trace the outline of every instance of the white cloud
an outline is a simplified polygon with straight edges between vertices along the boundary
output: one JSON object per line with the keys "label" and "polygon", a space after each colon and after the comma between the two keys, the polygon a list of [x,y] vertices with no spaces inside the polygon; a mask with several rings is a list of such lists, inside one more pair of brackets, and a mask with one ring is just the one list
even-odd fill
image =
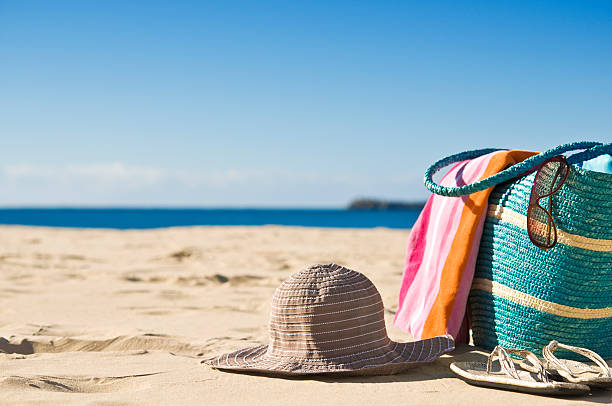
{"label": "white cloud", "polygon": [[156,183],[164,177],[164,170],[152,167],[138,166],[132,166],[117,162],[112,163],[107,163],[80,165],[48,166],[41,165],[25,164],[7,165],[3,168],[2,172],[6,180],[13,182],[29,181],[37,179],[51,182],[82,181],[97,183],[124,183],[148,185]]}
{"label": "white cloud", "polygon": [[253,205],[343,205],[353,198],[362,196],[396,197],[406,195],[403,191],[420,182],[420,176],[390,176],[385,179],[368,175],[348,173],[327,173],[322,170],[299,172],[255,168],[251,169],[178,170],[144,165],[132,165],[120,162],[103,163],[52,165],[24,163],[1,166],[0,173],[0,205],[194,205],[198,206]]}

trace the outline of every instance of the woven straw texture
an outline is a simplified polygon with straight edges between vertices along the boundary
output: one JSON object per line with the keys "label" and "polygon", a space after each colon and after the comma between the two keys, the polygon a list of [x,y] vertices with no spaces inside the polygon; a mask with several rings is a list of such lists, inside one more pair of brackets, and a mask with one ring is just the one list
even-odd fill
{"label": "woven straw texture", "polygon": [[[529,350],[538,353],[553,339],[574,346],[590,348],[606,359],[612,359],[612,209],[612,175],[585,170],[573,164],[567,180],[554,197],[551,209],[558,233],[558,243],[550,250],[541,250],[531,243],[526,230],[526,216],[534,174],[496,187],[489,198],[489,207],[483,233],[469,302],[472,320],[474,343],[491,351],[496,345]],[[569,352],[562,354],[565,358],[578,358],[576,354]]]}
{"label": "woven straw texture", "polygon": [[249,371],[281,375],[333,374],[352,375],[373,375],[398,373],[417,364],[434,360],[442,354],[454,349],[454,342],[449,335],[415,342],[399,343],[391,341],[387,335],[384,318],[384,308],[380,294],[370,280],[362,274],[335,264],[311,266],[294,275],[280,285],[273,296],[269,325],[269,344],[244,349],[205,361],[212,367],[226,370]]}

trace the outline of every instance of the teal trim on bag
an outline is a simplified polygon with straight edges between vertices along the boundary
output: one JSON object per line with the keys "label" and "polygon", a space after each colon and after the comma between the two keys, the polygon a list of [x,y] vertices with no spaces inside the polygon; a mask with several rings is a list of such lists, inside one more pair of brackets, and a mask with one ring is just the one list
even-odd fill
{"label": "teal trim on bag", "polygon": [[560,155],[570,151],[586,149],[587,150],[573,155],[568,158],[568,163],[573,164],[594,158],[599,155],[612,153],[612,143],[604,144],[597,142],[582,141],[572,143],[564,144],[528,158],[496,174],[489,177],[470,184],[458,187],[447,187],[436,184],[433,180],[433,175],[441,169],[453,163],[476,158],[497,151],[504,151],[508,149],[484,149],[467,151],[444,158],[431,165],[425,172],[424,183],[428,190],[439,195],[453,197],[467,195],[481,191],[500,184],[522,175],[531,170],[548,159],[552,157]]}

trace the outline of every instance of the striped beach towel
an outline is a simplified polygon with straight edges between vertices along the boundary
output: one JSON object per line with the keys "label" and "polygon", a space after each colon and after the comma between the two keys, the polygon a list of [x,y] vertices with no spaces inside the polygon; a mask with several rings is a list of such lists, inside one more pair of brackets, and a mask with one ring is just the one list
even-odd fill
{"label": "striped beach towel", "polygon": [[[398,328],[409,333],[416,339],[422,339],[450,333],[458,341],[467,342],[469,323],[466,313],[467,300],[472,282],[479,245],[487,210],[487,201],[492,188],[466,196],[456,197],[431,196],[416,222],[409,237],[405,266],[399,297],[399,305],[394,324]],[[473,159],[458,163],[444,176],[440,183],[444,186],[462,186],[491,176],[516,163],[536,154],[535,152],[513,150],[509,151],[498,151]]]}

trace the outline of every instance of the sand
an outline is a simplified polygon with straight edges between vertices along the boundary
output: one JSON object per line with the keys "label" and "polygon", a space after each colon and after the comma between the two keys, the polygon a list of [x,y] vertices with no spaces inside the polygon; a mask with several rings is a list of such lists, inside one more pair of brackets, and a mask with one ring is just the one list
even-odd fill
{"label": "sand", "polygon": [[376,284],[383,298],[389,335],[395,340],[408,341],[411,337],[392,327],[408,231],[377,229],[368,230],[267,227],[197,227],[131,231],[62,229],[27,227],[0,227],[0,404],[149,405],[261,405],[424,404],[428,405],[541,404],[612,403],[612,391],[597,392],[585,398],[573,400],[542,397],[470,386],[452,375],[447,365],[454,360],[483,360],[484,352],[463,345],[453,354],[399,375],[378,377],[285,379],[219,372],[201,364],[201,359],[267,341],[267,322],[270,298],[276,286],[291,274],[310,264],[335,262],[364,273]]}

